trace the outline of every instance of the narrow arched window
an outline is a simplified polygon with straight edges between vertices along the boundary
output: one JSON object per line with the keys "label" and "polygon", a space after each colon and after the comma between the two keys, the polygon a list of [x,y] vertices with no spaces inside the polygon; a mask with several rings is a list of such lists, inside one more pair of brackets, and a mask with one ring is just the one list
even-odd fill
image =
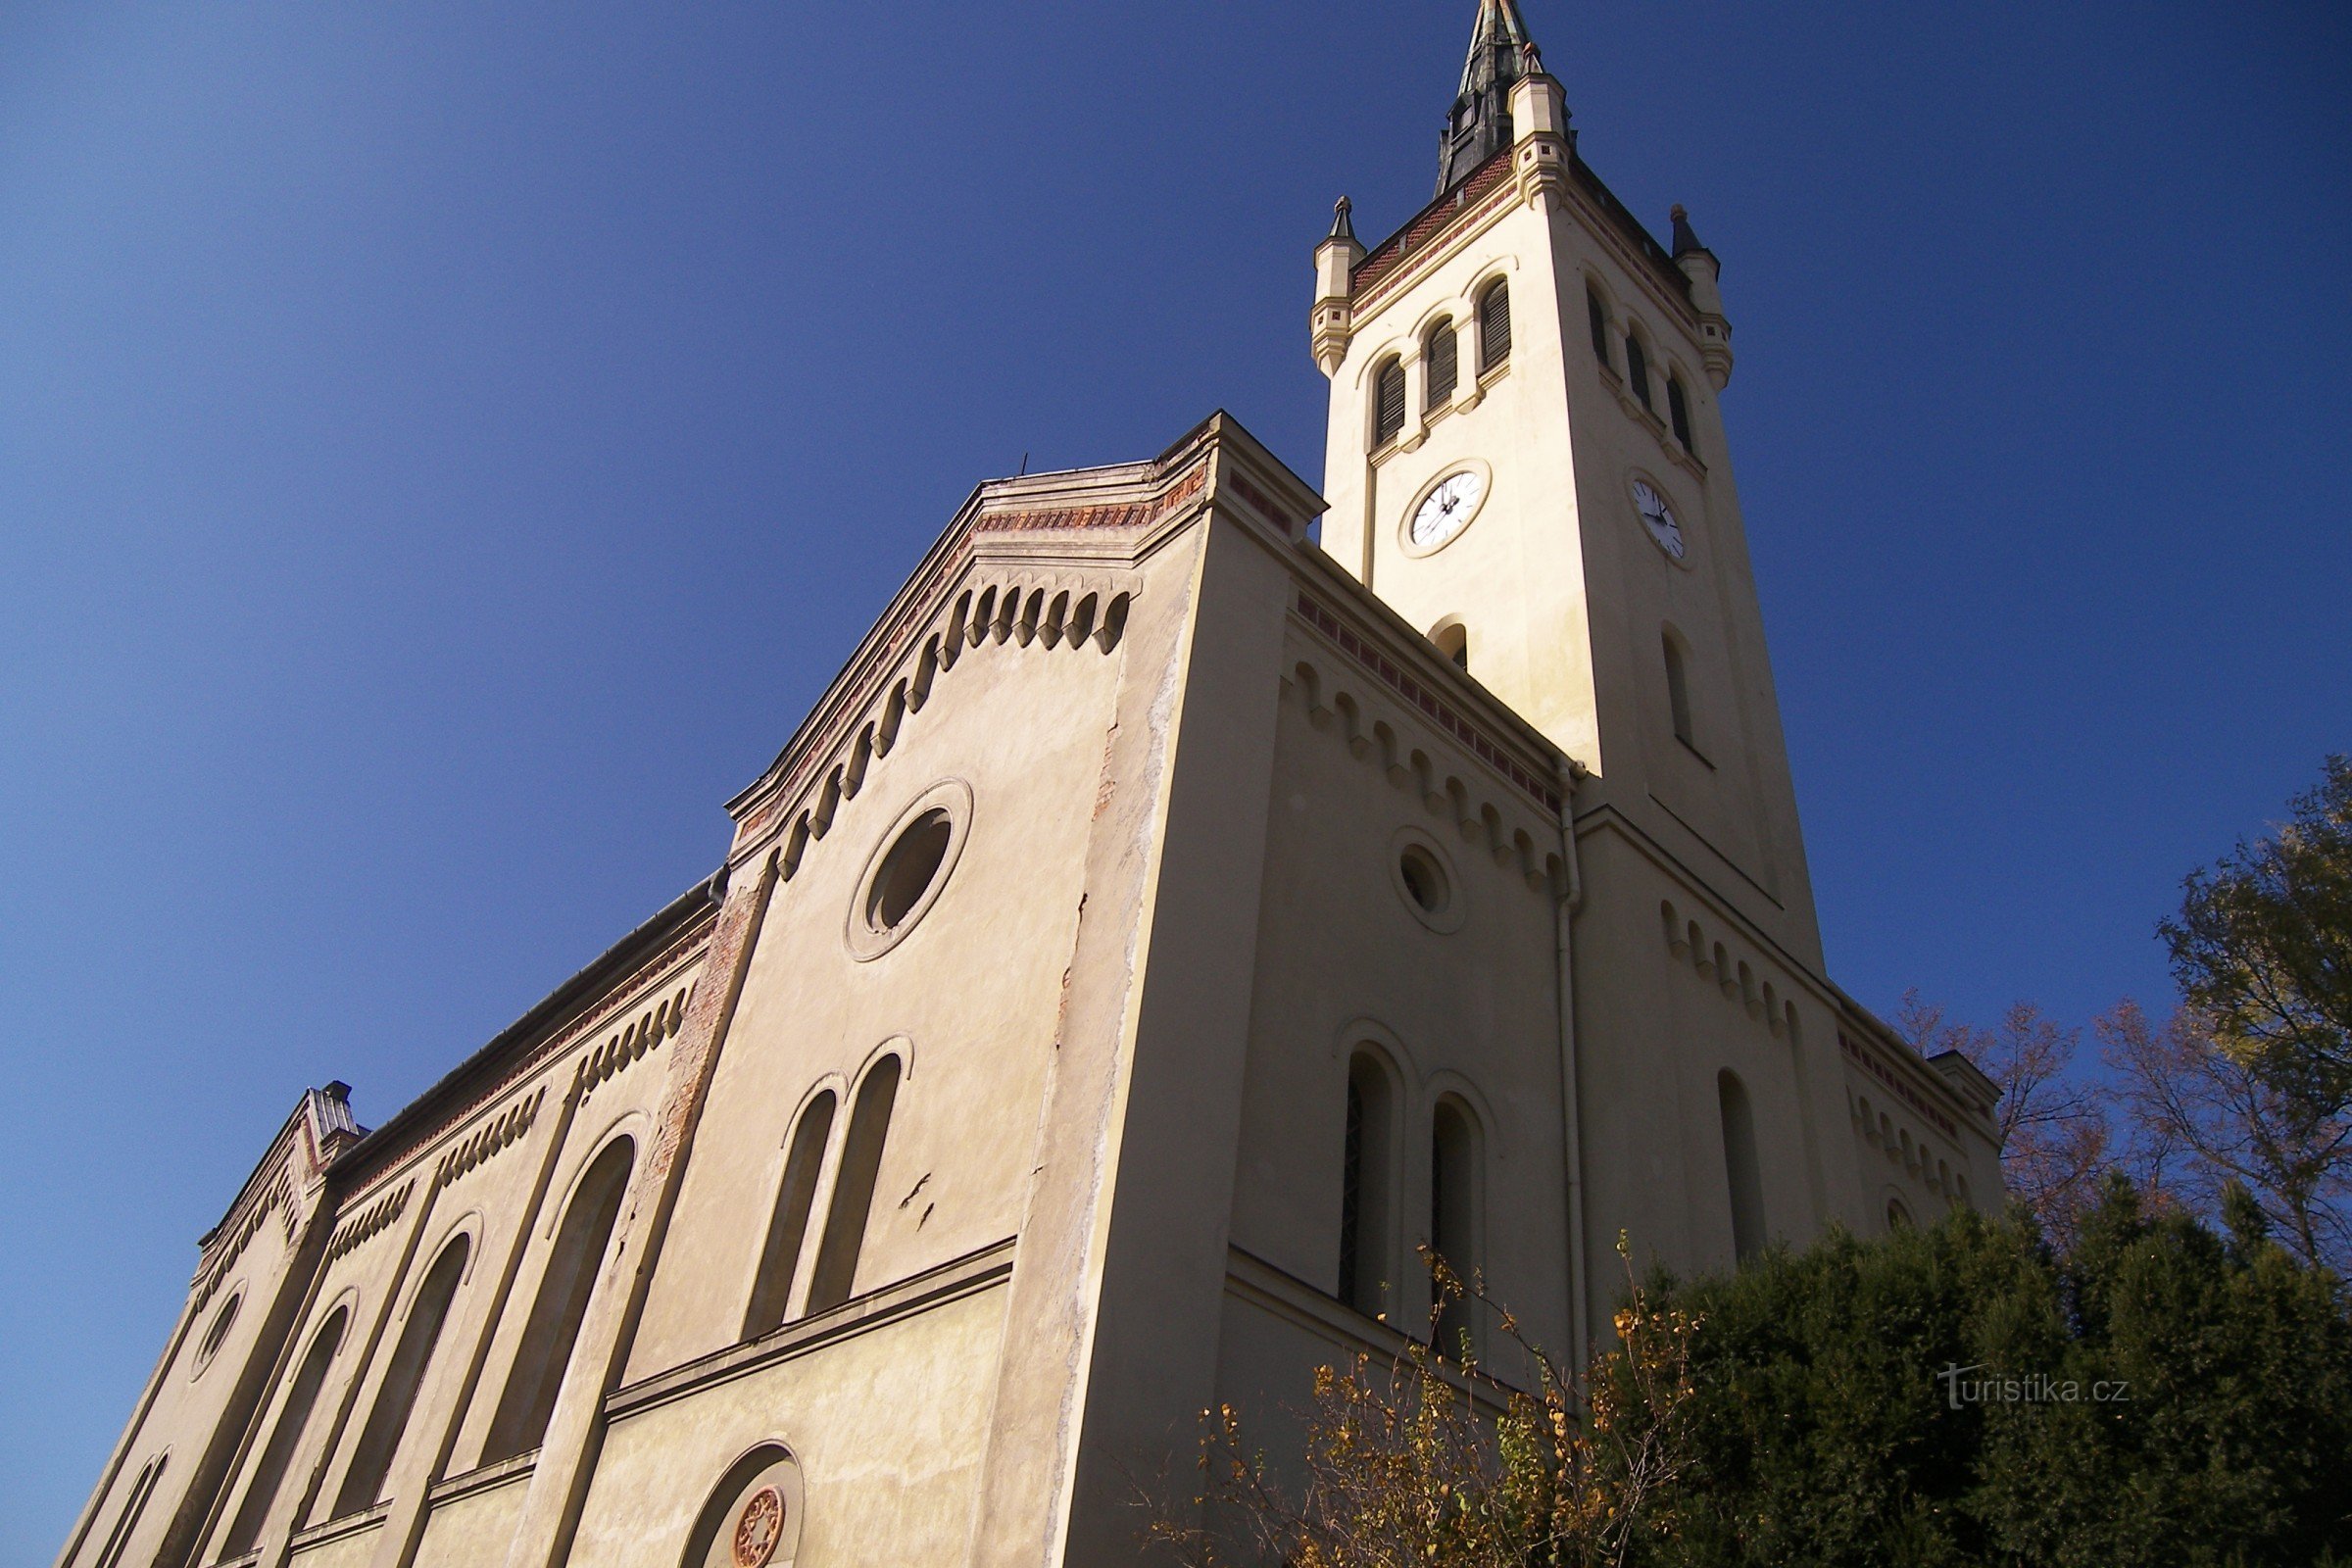
{"label": "narrow arched window", "polygon": [[93,1564],[93,1568],[120,1568],[139,1520],[160,1480],[168,1461],[168,1455],[160,1455],[150,1460],[141,1470],[128,1493],[122,1511]]}
{"label": "narrow arched window", "polygon": [[347,1322],[346,1309],[338,1307],[315,1336],[300,1364],[272,1432],[267,1443],[220,1555],[233,1559],[253,1550],[258,1542],[344,1335]]}
{"label": "narrow arched window", "polygon": [[902,1068],[898,1056],[889,1054],[869,1071],[855,1100],[808,1298],[808,1311],[816,1312],[847,1301],[854,1292],[858,1262],[869,1217]]}
{"label": "narrow arched window", "polygon": [[192,1376],[201,1375],[219,1353],[235,1322],[241,1303],[242,1292],[233,1295],[221,1305],[199,1346]]}
{"label": "narrow arched window", "polygon": [[1401,431],[1404,420],[1406,402],[1404,369],[1399,360],[1392,358],[1381,364],[1375,373],[1375,400],[1373,444],[1376,449],[1395,439]]}
{"label": "narrow arched window", "polygon": [[1435,410],[1450,400],[1458,381],[1458,334],[1452,321],[1447,318],[1431,329],[1424,342],[1425,379],[1425,408]]}
{"label": "narrow arched window", "polygon": [[1469,665],[1468,638],[1465,623],[1456,621],[1439,627],[1432,633],[1432,639],[1440,652],[1458,667],[1467,672]]}
{"label": "narrow arched window", "polygon": [[1603,368],[1610,368],[1612,363],[1610,351],[1606,309],[1596,290],[1589,286],[1587,293],[1589,326],[1592,345],[1597,361]]}
{"label": "narrow arched window", "polygon": [[803,1250],[814,1194],[835,1116],[837,1098],[829,1089],[818,1095],[805,1109],[789,1143],[783,1175],[744,1329],[745,1339],[755,1338],[781,1325],[788,1314],[791,1293]]}
{"label": "narrow arched window", "polygon": [[1648,372],[1645,353],[1640,340],[1636,335],[1629,333],[1626,338],[1627,377],[1628,385],[1644,409],[1651,409],[1652,401],[1648,381]]}
{"label": "narrow arched window", "polygon": [[[1478,1141],[1476,1125],[1467,1108],[1454,1100],[1440,1101],[1433,1115],[1430,1190],[1430,1245],[1466,1287],[1477,1282],[1481,1261],[1478,1252]],[[1472,1321],[1469,1299],[1458,1296],[1443,1304],[1436,1327],[1436,1347],[1442,1353],[1461,1354]]]}
{"label": "narrow arched window", "polygon": [[485,1444],[481,1462],[492,1463],[530,1451],[543,1442],[599,1277],[633,1166],[634,1142],[624,1136],[601,1152],[580,1182],[562,1223]]}
{"label": "narrow arched window", "polygon": [[1673,731],[1677,738],[1695,750],[1697,746],[1690,690],[1686,656],[1679,638],[1672,628],[1662,631],[1662,652]]}
{"label": "narrow arched window", "polygon": [[1670,374],[1667,383],[1668,404],[1671,426],[1676,440],[1695,457],[1695,448],[1691,433],[1687,393],[1679,375]]}
{"label": "narrow arched window", "polygon": [[1497,368],[1508,359],[1511,347],[1510,302],[1506,281],[1497,280],[1488,286],[1478,298],[1477,309],[1480,348],[1480,369],[1482,374]]}
{"label": "narrow arched window", "polygon": [[1765,1224],[1758,1158],[1752,1114],[1745,1090],[1737,1075],[1726,1068],[1718,1079],[1722,1132],[1736,1257],[1743,1262],[1760,1251],[1765,1244]]}
{"label": "narrow arched window", "polygon": [[1368,1316],[1376,1316],[1386,1308],[1393,1233],[1391,1196],[1392,1146],[1395,1100],[1388,1075],[1375,1058],[1360,1051],[1351,1057],[1347,1086],[1338,1298]]}
{"label": "narrow arched window", "polygon": [[470,1239],[461,1234],[444,1248],[419,1286],[337,1497],[332,1517],[340,1518],[372,1507],[385,1483],[469,1256]]}

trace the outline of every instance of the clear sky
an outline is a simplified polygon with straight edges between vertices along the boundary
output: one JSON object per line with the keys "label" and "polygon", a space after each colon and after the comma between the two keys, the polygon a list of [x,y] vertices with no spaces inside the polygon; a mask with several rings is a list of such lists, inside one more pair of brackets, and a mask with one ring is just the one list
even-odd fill
{"label": "clear sky", "polygon": [[[0,968],[12,1133],[0,1146],[0,1561],[48,1561],[149,1373],[210,1227],[305,1086],[344,1077],[372,1124],[719,859],[724,800],[765,764],[959,500],[984,476],[1149,457],[1219,406],[1317,480],[1324,387],[1306,353],[1311,249],[1343,190],[1371,240],[1425,202],[1474,0],[1208,4],[90,4],[0,8]],[[1881,1009],[1914,984],[1979,1017],[2024,995],[2074,1018],[2167,986],[2151,928],[2183,872],[2265,820],[2352,736],[2352,29],[2343,7],[2223,0],[1889,6],[1874,0],[1524,0],[1594,168],[1656,232],[1679,199],[1721,260],[1740,364],[1725,400],[1835,976]]]}

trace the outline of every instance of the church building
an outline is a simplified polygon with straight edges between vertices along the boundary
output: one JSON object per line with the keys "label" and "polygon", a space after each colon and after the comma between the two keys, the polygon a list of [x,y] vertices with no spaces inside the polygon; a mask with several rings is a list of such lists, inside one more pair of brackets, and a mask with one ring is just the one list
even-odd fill
{"label": "church building", "polygon": [[[1323,1364],[1396,1352],[1431,1320],[1422,1243],[1484,1282],[1537,1343],[1573,1361],[1606,1346],[1624,1232],[1640,1259],[1709,1271],[1838,1224],[1863,1235],[2001,1199],[1993,1085],[1957,1055],[1922,1059],[1829,979],[1720,400],[1735,365],[1716,261],[1678,207],[1662,245],[1579,158],[1567,109],[1512,0],[1481,0],[1430,204],[1367,250],[1344,202],[1315,256],[1309,337],[1331,399],[1322,495],[1220,413],[1147,462],[989,481],[972,493],[769,768],[728,804],[734,834],[718,866],[376,1129],[357,1126],[341,1083],[306,1093],[210,1235],[162,1356],[59,1559],[61,1568],[1031,1568],[1136,1560],[1138,1478],[1188,1476],[1202,1409],[1225,1401],[1274,1427]],[[1500,1338],[1483,1311],[1452,1308],[1441,1343]]]}

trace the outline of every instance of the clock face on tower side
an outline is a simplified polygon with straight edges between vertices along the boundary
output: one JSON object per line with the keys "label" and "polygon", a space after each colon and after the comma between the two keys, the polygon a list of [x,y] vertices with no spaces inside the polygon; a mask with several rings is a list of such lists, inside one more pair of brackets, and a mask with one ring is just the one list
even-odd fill
{"label": "clock face on tower side", "polygon": [[1681,527],[1664,497],[1647,481],[1635,479],[1632,489],[1638,512],[1645,528],[1659,548],[1677,562],[1685,558],[1687,546]]}
{"label": "clock face on tower side", "polygon": [[1431,487],[1405,521],[1405,540],[1415,554],[1434,553],[1456,537],[1475,515],[1489,491],[1488,477],[1482,466],[1453,470]]}

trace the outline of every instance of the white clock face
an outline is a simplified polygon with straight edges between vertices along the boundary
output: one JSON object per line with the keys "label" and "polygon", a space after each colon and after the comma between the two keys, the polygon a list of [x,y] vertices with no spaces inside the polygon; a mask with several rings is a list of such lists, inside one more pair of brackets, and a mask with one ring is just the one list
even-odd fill
{"label": "white clock face", "polygon": [[1676,561],[1684,560],[1687,546],[1679,524],[1663,496],[1646,481],[1636,480],[1632,486],[1637,508],[1643,524],[1657,545]]}
{"label": "white clock face", "polygon": [[1450,541],[1468,523],[1486,495],[1487,481],[1482,473],[1474,469],[1465,469],[1449,475],[1429,492],[1410,519],[1407,536],[1415,550],[1433,551]]}

